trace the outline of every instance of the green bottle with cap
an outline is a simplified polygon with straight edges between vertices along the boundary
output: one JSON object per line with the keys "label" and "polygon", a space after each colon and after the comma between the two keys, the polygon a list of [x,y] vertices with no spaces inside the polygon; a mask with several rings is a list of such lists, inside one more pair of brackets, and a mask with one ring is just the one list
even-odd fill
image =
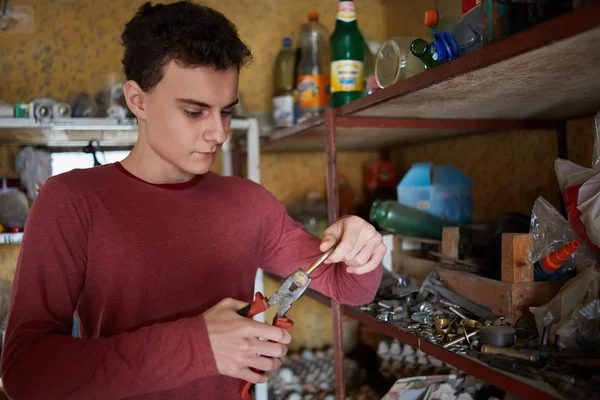
{"label": "green bottle with cap", "polygon": [[335,29],[330,38],[331,67],[330,72],[330,88],[331,92],[330,101],[331,107],[337,107],[364,96],[364,62],[365,40],[358,27],[354,1],[341,0],[338,4],[338,10]]}
{"label": "green bottle with cap", "polygon": [[370,220],[386,231],[402,235],[435,240],[441,240],[443,228],[447,226],[460,226],[460,224],[454,221],[444,219],[424,211],[404,205],[395,201],[388,200],[384,201],[379,200],[375,200],[370,211]]}

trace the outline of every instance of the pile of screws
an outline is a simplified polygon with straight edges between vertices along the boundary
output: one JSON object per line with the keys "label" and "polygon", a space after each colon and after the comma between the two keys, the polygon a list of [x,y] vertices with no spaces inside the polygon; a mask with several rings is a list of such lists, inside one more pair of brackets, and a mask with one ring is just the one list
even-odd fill
{"label": "pile of screws", "polygon": [[418,289],[411,284],[409,277],[395,275],[395,279],[387,279],[387,286],[380,288],[376,302],[367,305],[361,306],[360,309],[374,316],[379,320],[408,331],[430,342],[462,355],[466,355],[468,350],[480,350],[479,331],[484,326],[506,326],[510,327],[510,323],[501,317],[497,317],[489,311],[481,307],[467,299],[452,292],[445,288],[442,282],[437,279],[437,275],[433,271]]}

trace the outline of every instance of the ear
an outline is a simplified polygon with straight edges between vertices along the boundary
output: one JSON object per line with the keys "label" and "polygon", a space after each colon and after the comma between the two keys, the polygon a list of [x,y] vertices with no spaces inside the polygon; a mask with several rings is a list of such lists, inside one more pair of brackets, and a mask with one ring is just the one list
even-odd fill
{"label": "ear", "polygon": [[145,120],[146,118],[145,106],[146,94],[139,86],[135,81],[129,80],[124,84],[123,91],[125,100],[129,108],[136,117],[140,120]]}

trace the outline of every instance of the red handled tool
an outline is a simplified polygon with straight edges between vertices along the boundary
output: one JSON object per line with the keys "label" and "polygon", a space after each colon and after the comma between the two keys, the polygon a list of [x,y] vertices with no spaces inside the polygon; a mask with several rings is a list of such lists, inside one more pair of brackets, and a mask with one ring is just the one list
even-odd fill
{"label": "red handled tool", "polygon": [[[273,320],[273,325],[281,328],[288,329],[294,326],[293,321],[286,317],[286,315],[292,304],[302,296],[308,287],[311,281],[309,274],[336,250],[334,245],[305,271],[301,269],[298,269],[288,276],[277,291],[268,300],[262,293],[258,292],[255,295],[255,299],[252,303],[238,311],[239,315],[250,318],[260,313],[279,303],[279,308]],[[254,391],[254,384],[244,381],[241,386],[240,393],[243,400],[252,400]],[[253,371],[263,373],[260,371],[253,369]]]}

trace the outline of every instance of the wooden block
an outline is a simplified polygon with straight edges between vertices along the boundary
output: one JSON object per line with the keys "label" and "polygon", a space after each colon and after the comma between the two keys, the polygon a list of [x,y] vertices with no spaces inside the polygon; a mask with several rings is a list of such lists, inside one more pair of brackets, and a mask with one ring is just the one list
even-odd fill
{"label": "wooden block", "polygon": [[504,282],[519,283],[534,282],[533,269],[533,265],[528,260],[528,252],[531,244],[530,239],[530,235],[526,234],[515,234],[507,233],[502,236],[501,280]]}
{"label": "wooden block", "polygon": [[475,303],[489,307],[494,314],[505,317],[515,322],[520,318],[529,314],[529,307],[545,305],[556,296],[565,282],[561,281],[534,282],[524,283],[512,283],[493,280],[464,272],[446,269],[442,267],[437,268],[440,278],[448,289],[469,299]]}
{"label": "wooden block", "polygon": [[489,307],[495,315],[508,317],[511,313],[510,284],[505,282],[498,281],[460,271],[451,270],[439,267],[438,270],[439,275],[445,286],[450,290],[469,299],[475,303]]}
{"label": "wooden block", "polygon": [[458,227],[443,227],[441,250],[441,254],[445,255],[454,259],[458,259],[459,255],[459,250],[460,228]]}
{"label": "wooden block", "polygon": [[548,303],[556,296],[566,281],[555,280],[555,281],[534,282],[515,284],[511,284],[511,311],[510,315],[512,319],[516,321],[517,319],[529,314],[529,307],[538,307]]}

